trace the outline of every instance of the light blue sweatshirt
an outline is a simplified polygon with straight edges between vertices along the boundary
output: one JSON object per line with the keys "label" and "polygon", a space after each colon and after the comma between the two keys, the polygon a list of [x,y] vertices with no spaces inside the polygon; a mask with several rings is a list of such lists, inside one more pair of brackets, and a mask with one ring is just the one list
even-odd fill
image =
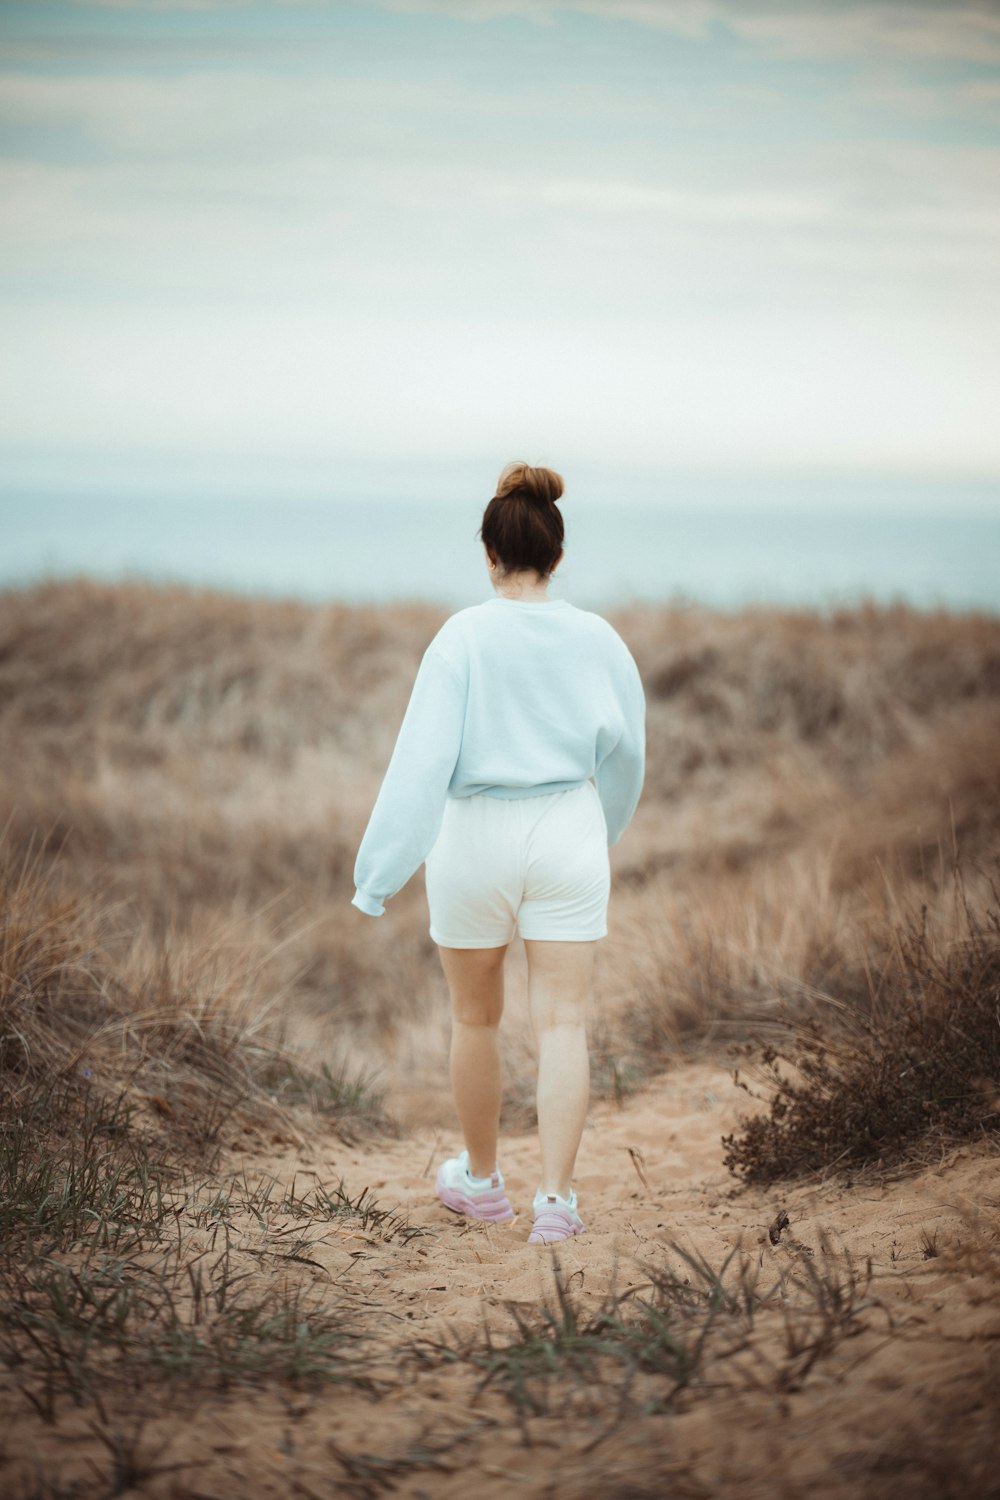
{"label": "light blue sweatshirt", "polygon": [[372,916],[383,914],[385,900],[399,890],[425,861],[440,830],[446,799],[482,794],[503,798],[527,797],[574,788],[593,778],[605,813],[609,845],[619,840],[638,803],[644,772],[644,698],[639,673],[627,648],[608,621],[560,600],[529,602],[497,597],[455,614],[445,623],[425,652],[392,756],[357,857],[353,905]]}

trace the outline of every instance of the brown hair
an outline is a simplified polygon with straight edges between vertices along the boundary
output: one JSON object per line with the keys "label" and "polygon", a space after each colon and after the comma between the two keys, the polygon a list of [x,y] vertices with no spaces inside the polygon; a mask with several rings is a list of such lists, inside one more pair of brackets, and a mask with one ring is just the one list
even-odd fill
{"label": "brown hair", "polygon": [[495,495],[486,507],[479,536],[491,557],[507,572],[534,569],[542,578],[552,572],[562,552],[564,535],[563,518],[555,503],[562,494],[564,487],[562,477],[552,469],[530,466],[518,460],[505,466],[500,475]]}

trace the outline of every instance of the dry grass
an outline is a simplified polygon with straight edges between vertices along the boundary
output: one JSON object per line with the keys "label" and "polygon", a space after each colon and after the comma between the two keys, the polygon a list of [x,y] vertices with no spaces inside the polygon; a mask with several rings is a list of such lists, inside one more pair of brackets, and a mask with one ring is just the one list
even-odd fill
{"label": "dry grass", "polygon": [[73,1406],[91,1406],[106,1425],[108,1406],[121,1414],[146,1392],[154,1404],[166,1387],[174,1401],[248,1385],[349,1383],[365,1391],[377,1390],[376,1365],[342,1296],[282,1273],[298,1264],[312,1267],[311,1251],[335,1223],[368,1242],[418,1235],[401,1215],[378,1205],[367,1190],[352,1197],[342,1181],[289,1190],[270,1180],[191,1176],[191,1152],[152,1138],[126,1097],[111,1098],[94,1086],[23,1084],[16,1106],[6,1105],[0,1124],[0,1357],[11,1376],[6,1387],[51,1427]]}
{"label": "dry grass", "polygon": [[[354,855],[423,647],[442,617],[434,608],[318,608],[139,585],[109,586],[80,581],[0,596],[0,808],[7,886],[27,859],[53,875],[73,944],[103,956],[102,1000],[78,1004],[64,1062],[96,1016],[112,1035],[147,1033],[147,1068],[164,1045],[172,1068],[188,1044],[169,1039],[177,1010],[187,1040],[212,1033],[212,1045],[239,1068],[228,1038],[280,1040],[277,1016],[290,1017],[301,1045],[336,1071],[347,1054],[402,1086],[443,1080],[442,986],[417,879],[394,901],[391,921],[363,922],[348,904]],[[982,918],[1000,835],[1000,621],[988,615],[954,616],[869,607],[828,616],[763,610],[730,617],[687,608],[631,610],[616,619],[639,661],[649,696],[649,774],[637,820],[617,854],[612,938],[603,946],[594,1077],[618,1094],[692,1046],[717,1045],[775,1022],[780,1007],[826,997],[865,1008],[906,913],[927,906],[932,931],[944,931],[955,850],[963,863],[970,910]],[[530,1091],[513,1089],[508,1122],[531,1119]],[[521,1072],[531,1049],[511,1030],[509,1060]],[[116,984],[125,997],[113,1024],[101,1009]]]}
{"label": "dry grass", "polygon": [[464,1347],[425,1345],[415,1351],[423,1362],[463,1359],[482,1372],[479,1391],[496,1384],[521,1416],[566,1412],[617,1425],[627,1412],[663,1413],[684,1408],[714,1390],[763,1384],[778,1392],[799,1388],[814,1367],[843,1340],[860,1333],[883,1307],[870,1293],[871,1267],[859,1269],[825,1237],[818,1252],[801,1252],[777,1276],[764,1275],[759,1255],[738,1244],[716,1266],[680,1243],[666,1242],[656,1262],[643,1267],[644,1283],[623,1293],[612,1289],[596,1307],[583,1307],[555,1257],[551,1293],[527,1307],[508,1303],[506,1328],[490,1329]]}
{"label": "dry grass", "polygon": [[[43,1467],[24,1495],[103,1494],[177,1484],[160,1438],[143,1432],[164,1394],[196,1402],[252,1386],[289,1394],[332,1381],[365,1401],[383,1387],[459,1368],[481,1385],[482,1406],[459,1431],[434,1425],[397,1454],[323,1443],[337,1493],[378,1496],[403,1483],[461,1478],[466,1444],[515,1416],[524,1442],[561,1442],[566,1414],[584,1414],[564,1493],[592,1494],[595,1474],[615,1494],[719,1494],[647,1424],[739,1391],[781,1411],[817,1368],[847,1369],[844,1346],[879,1314],[864,1271],[823,1243],[776,1280],[740,1251],[718,1266],[668,1246],[638,1295],[584,1301],[557,1277],[548,1301],[509,1309],[506,1329],[433,1347],[373,1341],[369,1302],[309,1290],[329,1225],[406,1254],[413,1227],[356,1185],[315,1180],[305,1194],[271,1182],[223,1180],[213,1155],[233,1114],[276,1125],[293,1140],[318,1110],[346,1137],[384,1128],[371,1069],[393,1093],[439,1110],[444,1073],[443,989],[417,880],[376,924],[349,908],[353,857],[423,648],[442,617],[433,608],[319,608],[84,581],[0,595],[0,1342],[10,1403],[49,1426],[81,1410],[106,1450],[99,1472],[68,1477]],[[612,936],[602,949],[594,1049],[599,1089],[620,1098],[683,1054],[752,1039],[775,1063],[765,1107],[730,1148],[733,1167],[752,1180],[892,1155],[917,1161],[927,1141],[991,1128],[996,1091],[996,937],[989,925],[1000,833],[1000,619],[869,608],[830,615],[758,611],[730,617],[686,609],[629,611],[618,618],[649,690],[649,788],[616,863]],[[995,1367],[945,1413],[866,1458],[852,1481],[863,1495],[992,1493],[982,1414],[997,1412]],[[927,1245],[936,1266],[995,1288],[996,1246],[992,1222],[963,1247]],[[854,1127],[899,1057],[924,1079],[916,1090],[890,1089],[895,1136]],[[516,1077],[528,1076],[529,1046],[512,1026],[506,1044]],[[509,1122],[531,1118],[529,1090],[513,1088]],[[592,1422],[608,1442],[590,1459]]]}
{"label": "dry grass", "polygon": [[304,1100],[350,1122],[384,1123],[377,1093],[356,1070],[304,1063],[285,1044],[276,1009],[287,996],[271,983],[264,935],[247,919],[193,915],[188,923],[158,933],[136,925],[136,913],[93,883],[83,890],[57,858],[45,863],[45,848],[16,862],[12,849],[0,847],[0,1079],[4,1099],[3,1120],[23,1111],[39,1091],[61,1086],[61,1099],[72,1100],[74,1089],[93,1087],[106,1095],[122,1092],[152,1126],[205,1151],[237,1111],[272,1121],[287,1121],[283,1101]]}

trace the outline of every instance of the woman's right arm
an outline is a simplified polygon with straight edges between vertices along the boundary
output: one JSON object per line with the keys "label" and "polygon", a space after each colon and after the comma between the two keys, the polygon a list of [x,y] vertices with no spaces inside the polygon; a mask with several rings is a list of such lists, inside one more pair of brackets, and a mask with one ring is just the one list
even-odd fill
{"label": "woman's right arm", "polygon": [[356,892],[352,903],[370,916],[382,915],[385,900],[397,892],[424,862],[439,833],[449,786],[461,746],[466,706],[466,688],[455,671],[432,646],[422,660],[397,741],[358,853],[355,869]]}

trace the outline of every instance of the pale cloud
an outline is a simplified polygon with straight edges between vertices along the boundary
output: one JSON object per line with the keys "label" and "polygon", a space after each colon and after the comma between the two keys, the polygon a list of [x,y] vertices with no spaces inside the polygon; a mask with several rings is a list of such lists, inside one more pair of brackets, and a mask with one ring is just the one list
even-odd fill
{"label": "pale cloud", "polygon": [[[768,298],[775,273],[794,273],[785,294],[839,299],[858,268],[874,302],[902,269],[916,306],[927,297],[990,306],[999,296],[1000,205],[990,189],[1000,176],[1000,150],[892,148],[785,152],[779,164],[758,164],[751,178],[736,164],[709,186],[678,161],[662,162],[657,180],[553,174],[540,161],[530,175],[512,172],[502,159],[479,164],[400,162],[373,147],[368,154],[289,155],[261,169],[251,161],[182,160],[159,163],[153,175],[141,160],[59,165],[10,160],[0,167],[0,194],[6,230],[0,265],[9,282],[75,281],[82,293],[247,297],[263,289],[287,302],[317,296],[343,303],[362,295],[384,314],[418,295],[440,305],[473,299],[492,281],[539,314],[547,300],[563,307],[579,298],[582,317],[595,291],[625,307],[686,296],[707,304],[721,293],[752,299],[755,282]],[[948,289],[939,280],[948,268],[966,278]]]}
{"label": "pale cloud", "polygon": [[955,88],[957,102],[974,105],[1000,106],[1000,79],[978,79],[964,82]]}
{"label": "pale cloud", "polygon": [[[905,0],[361,0],[370,6],[403,14],[438,14],[476,24],[512,17],[544,25],[565,14],[575,13],[662,30],[693,39],[708,37],[713,27],[723,27],[769,51],[791,57],[928,60],[988,63],[1000,60],[1000,16],[989,0],[978,3],[909,3]],[[102,8],[134,13],[206,11],[232,12],[240,9],[245,0],[95,0]],[[345,0],[272,0],[275,10],[334,13],[345,8]],[[73,0],[82,6],[94,0]]]}
{"label": "pale cloud", "polygon": [[[832,199],[814,191],[797,194],[792,192],[731,190],[713,192],[685,191],[623,180],[578,178],[549,180],[539,183],[534,196],[541,202],[600,216],[665,217],[689,224],[726,225],[738,226],[752,224],[774,227],[793,225],[829,225],[838,207]],[[511,195],[524,191],[523,185],[511,185]]]}
{"label": "pale cloud", "polygon": [[405,14],[437,13],[469,22],[480,23],[503,18],[515,17],[538,24],[550,24],[562,14],[578,13],[672,31],[679,35],[696,38],[704,35],[713,22],[724,18],[726,7],[717,0],[367,0],[371,5]]}
{"label": "pale cloud", "polygon": [[[135,66],[22,73],[8,64],[0,89],[10,145],[0,164],[0,285],[7,361],[0,396],[7,442],[183,451],[445,453],[522,446],[620,460],[1000,469],[1000,437],[991,403],[1000,335],[1000,145],[984,126],[979,145],[934,127],[936,102],[982,124],[998,99],[994,80],[953,76],[939,84],[915,62],[943,23],[938,9],[902,4],[901,52],[883,66],[845,68],[827,98],[805,97],[817,73],[797,56],[881,57],[887,7],[573,0],[384,1],[379,8],[475,17],[526,16],[542,27],[573,11],[614,22],[625,59],[641,59],[646,27],[711,44],[720,26],[748,42],[690,88],[678,67],[668,88],[648,72],[604,76],[591,51],[524,83],[507,53],[477,50],[475,78],[360,49],[351,67],[333,50],[308,67],[210,63],[146,72]],[[953,59],[997,29],[973,6],[948,13]],[[854,127],[858,106],[877,96],[882,109],[875,135]],[[731,66],[733,58],[784,52],[782,67]],[[141,41],[141,5],[112,0]],[[284,40],[302,44],[294,4]],[[922,116],[910,139],[901,122]]]}
{"label": "pale cloud", "polygon": [[988,64],[1000,61],[1000,17],[992,7],[886,3],[774,7],[740,6],[726,7],[724,19],[734,32],[781,55],[804,58],[903,59],[934,62],[953,61]]}
{"label": "pale cloud", "polygon": [[217,163],[236,158],[255,160],[305,149],[328,155],[346,138],[389,133],[377,123],[429,103],[428,91],[419,87],[327,76],[317,78],[287,77],[247,68],[236,70],[204,67],[177,77],[153,78],[137,73],[107,77],[102,74],[40,77],[9,72],[0,76],[0,116],[10,125],[58,125],[118,156],[138,156],[156,163],[171,158],[204,160],[208,148]]}
{"label": "pale cloud", "polygon": [[943,60],[989,63],[1000,60],[1000,18],[992,5],[901,3],[897,0],[868,3],[863,0],[790,0],[790,4],[772,0],[370,0],[383,8],[412,13],[436,12],[473,22],[514,15],[541,22],[572,12],[664,30],[695,39],[708,36],[713,26],[723,27],[769,51],[790,57]]}

